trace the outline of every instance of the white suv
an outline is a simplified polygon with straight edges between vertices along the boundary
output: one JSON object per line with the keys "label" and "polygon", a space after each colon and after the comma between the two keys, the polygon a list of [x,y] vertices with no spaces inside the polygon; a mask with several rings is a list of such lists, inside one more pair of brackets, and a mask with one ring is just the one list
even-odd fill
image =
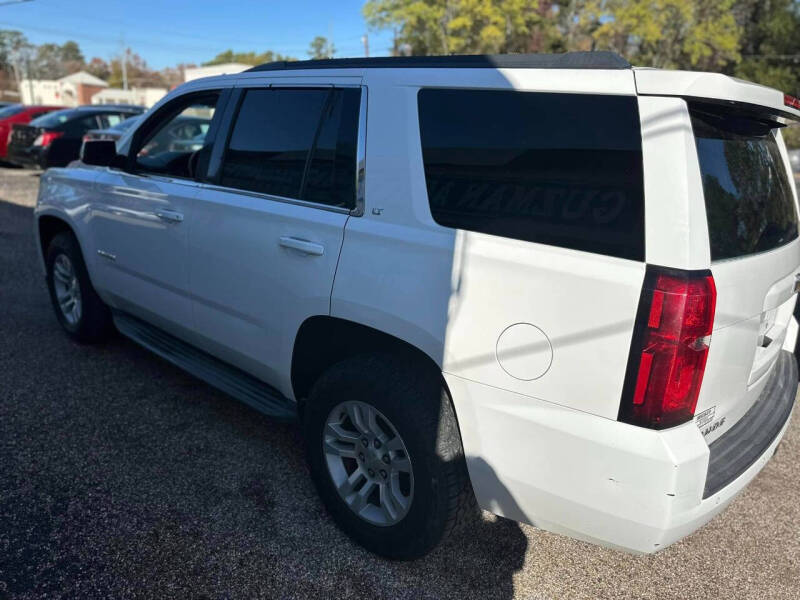
{"label": "white suv", "polygon": [[[311,472],[325,505],[343,530],[372,551],[394,558],[418,557],[432,548],[473,505],[544,529],[635,552],[651,553],[692,532],[722,510],[771,458],[787,427],[799,378],[792,354],[798,328],[793,313],[800,268],[797,198],[780,129],[800,116],[800,101],[767,88],[719,75],[633,68],[613,53],[358,59],[268,64],[241,74],[191,81],[164,98],[122,140],[85,143],[82,167],[50,170],[42,176],[35,226],[52,300],[63,329],[80,342],[98,341],[115,328],[163,357],[270,416],[301,420]],[[189,144],[173,143],[160,133],[188,116],[208,124]]]}

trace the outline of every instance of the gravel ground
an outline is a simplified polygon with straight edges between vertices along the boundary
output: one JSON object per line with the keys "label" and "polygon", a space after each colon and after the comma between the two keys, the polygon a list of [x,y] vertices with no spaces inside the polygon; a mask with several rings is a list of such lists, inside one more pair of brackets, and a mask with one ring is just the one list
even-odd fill
{"label": "gravel ground", "polygon": [[796,417],[778,454],[727,511],[699,532],[653,556],[637,557],[575,541],[490,516],[420,561],[396,564],[376,558],[350,543],[331,522],[313,491],[303,459],[302,442],[293,426],[274,423],[122,338],[100,348],[75,345],[62,334],[52,313],[35,255],[31,226],[37,177],[28,172],[0,169],[0,494],[0,598],[404,598],[752,598],[800,598],[800,422]]}

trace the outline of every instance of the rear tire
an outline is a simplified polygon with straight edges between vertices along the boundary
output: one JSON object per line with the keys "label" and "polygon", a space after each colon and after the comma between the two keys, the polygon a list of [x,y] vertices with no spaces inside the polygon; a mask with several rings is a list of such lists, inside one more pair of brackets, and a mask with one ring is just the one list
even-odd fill
{"label": "rear tire", "polygon": [[[427,554],[476,506],[467,473],[458,427],[450,400],[439,373],[405,357],[388,354],[350,358],[332,367],[314,384],[306,405],[304,425],[311,474],[323,502],[335,521],[348,536],[372,552],[391,559],[409,560]],[[366,501],[358,499],[359,492],[370,490]],[[368,414],[375,415],[372,428],[366,425]],[[383,501],[391,489],[395,492],[393,500]],[[377,438],[384,443],[382,447],[375,444]],[[388,466],[383,473],[381,459]]]}
{"label": "rear tire", "polygon": [[54,236],[47,249],[45,258],[46,268],[46,280],[54,310],[59,323],[69,336],[81,343],[95,343],[106,339],[113,330],[110,312],[93,288],[77,241],[71,232],[63,232]]}

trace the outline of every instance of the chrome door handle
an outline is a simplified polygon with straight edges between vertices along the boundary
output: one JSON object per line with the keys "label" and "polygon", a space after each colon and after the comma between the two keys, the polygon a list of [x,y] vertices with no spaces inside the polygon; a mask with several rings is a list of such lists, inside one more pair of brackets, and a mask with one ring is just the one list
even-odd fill
{"label": "chrome door handle", "polygon": [[175,211],[169,210],[158,209],[153,213],[162,220],[173,223],[179,223],[183,221],[183,214]]}
{"label": "chrome door handle", "polygon": [[283,247],[293,249],[308,255],[321,256],[324,254],[324,246],[320,244],[288,236],[282,236],[279,243]]}

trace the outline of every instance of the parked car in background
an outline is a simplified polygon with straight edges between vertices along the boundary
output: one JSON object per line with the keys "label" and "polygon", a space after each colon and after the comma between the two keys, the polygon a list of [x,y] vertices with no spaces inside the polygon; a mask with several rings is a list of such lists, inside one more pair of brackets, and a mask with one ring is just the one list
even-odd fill
{"label": "parked car in background", "polygon": [[8,144],[8,161],[27,167],[45,169],[56,166],[65,166],[74,160],[78,159],[84,135],[90,130],[111,127],[133,116],[141,114],[145,111],[144,107],[129,105],[92,105],[57,111],[35,119],[26,125],[14,125]]}
{"label": "parked car in background", "polygon": [[11,104],[0,108],[0,159],[4,159],[7,155],[7,149],[8,139],[14,124],[24,124],[28,123],[32,120],[51,112],[65,108],[60,106],[36,105]]}
{"label": "parked car in background", "polygon": [[100,140],[109,140],[116,141],[129,129],[139,121],[140,117],[139,116],[135,116],[126,119],[110,127],[99,129],[93,129],[88,131],[83,137],[83,141]]}

